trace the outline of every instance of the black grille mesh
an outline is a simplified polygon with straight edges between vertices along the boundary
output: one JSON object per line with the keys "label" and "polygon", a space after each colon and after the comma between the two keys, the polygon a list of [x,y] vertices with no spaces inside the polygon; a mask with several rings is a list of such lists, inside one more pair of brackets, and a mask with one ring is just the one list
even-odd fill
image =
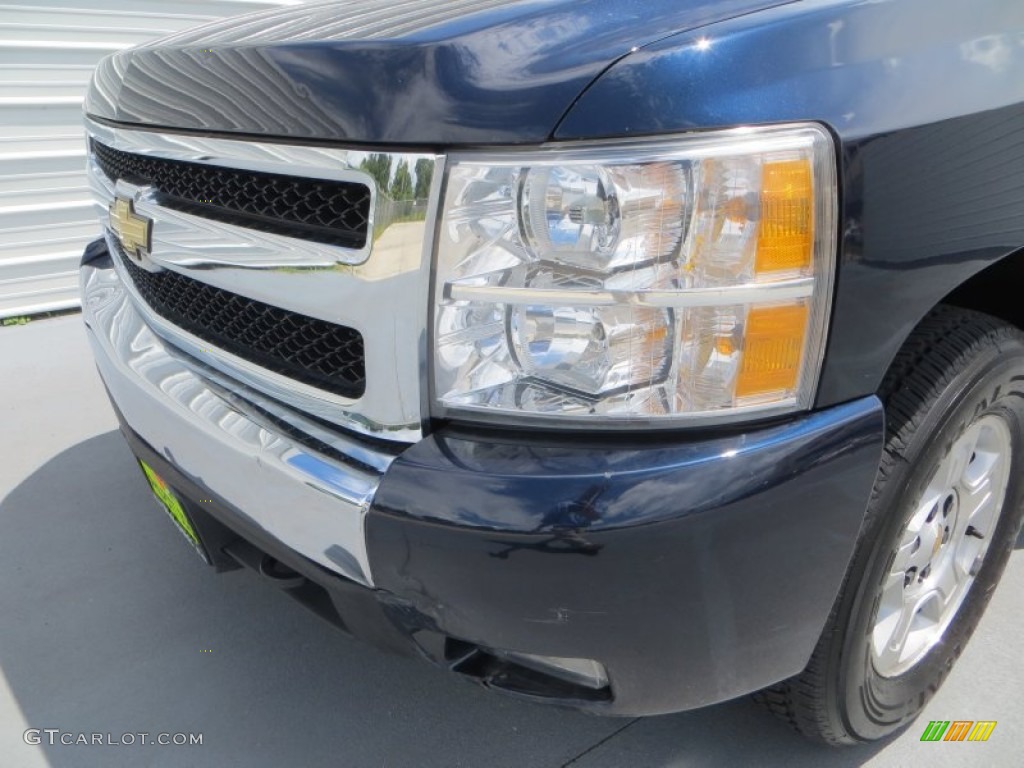
{"label": "black grille mesh", "polygon": [[365,365],[363,336],[356,330],[285,310],[220,289],[169,270],[153,273],[139,267],[119,252],[118,257],[127,270],[138,293],[153,310],[180,328],[223,350],[275,372],[313,386],[350,398],[360,397],[365,392]]}
{"label": "black grille mesh", "polygon": [[92,139],[92,150],[98,166],[108,178],[154,187],[161,204],[193,214],[258,230],[352,248],[361,248],[366,244],[371,200],[371,190],[363,183],[316,179],[246,170],[140,155],[117,150]]}

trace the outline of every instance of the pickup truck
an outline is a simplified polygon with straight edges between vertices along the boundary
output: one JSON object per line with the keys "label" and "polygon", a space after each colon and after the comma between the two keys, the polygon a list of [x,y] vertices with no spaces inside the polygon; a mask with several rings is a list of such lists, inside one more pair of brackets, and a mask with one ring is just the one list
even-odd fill
{"label": "pickup truck", "polygon": [[222,21],[113,54],[98,65],[85,102],[89,176],[103,230],[81,259],[82,311],[101,377],[145,478],[190,545],[216,570],[248,567],[351,635],[421,658],[498,692],[608,715],[647,715],[691,709],[752,693],[806,736],[836,745],[882,739],[909,725],[942,683],[978,623],[1018,538],[1024,504],[1024,4],[922,0],[605,0],[352,2],[309,4]]}

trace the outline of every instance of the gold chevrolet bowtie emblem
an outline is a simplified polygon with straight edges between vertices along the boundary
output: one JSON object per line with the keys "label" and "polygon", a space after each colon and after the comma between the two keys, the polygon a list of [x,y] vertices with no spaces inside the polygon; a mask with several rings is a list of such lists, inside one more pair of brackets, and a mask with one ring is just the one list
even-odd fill
{"label": "gold chevrolet bowtie emblem", "polygon": [[150,251],[151,241],[152,220],[135,213],[133,201],[117,196],[109,208],[109,226],[119,241],[126,254],[136,260],[141,260],[144,252]]}

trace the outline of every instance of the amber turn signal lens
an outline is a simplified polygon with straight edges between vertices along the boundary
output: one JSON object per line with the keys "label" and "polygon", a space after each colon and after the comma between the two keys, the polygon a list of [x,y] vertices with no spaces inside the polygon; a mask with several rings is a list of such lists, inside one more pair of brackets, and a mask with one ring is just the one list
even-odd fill
{"label": "amber turn signal lens", "polygon": [[743,354],[735,392],[736,399],[741,399],[796,390],[800,371],[809,311],[807,303],[755,307],[750,310],[747,317]]}
{"label": "amber turn signal lens", "polygon": [[763,170],[760,225],[758,237],[755,268],[757,273],[806,270],[812,262],[814,231],[813,209],[814,205],[812,171],[810,159],[800,159],[765,163]]}

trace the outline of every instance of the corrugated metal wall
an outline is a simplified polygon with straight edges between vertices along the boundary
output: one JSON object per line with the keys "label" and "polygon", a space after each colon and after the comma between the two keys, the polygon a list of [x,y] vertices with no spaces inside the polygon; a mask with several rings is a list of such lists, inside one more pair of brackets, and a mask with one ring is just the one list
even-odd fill
{"label": "corrugated metal wall", "polygon": [[275,6],[299,4],[302,0],[23,0],[22,4],[0,3],[0,318],[77,306],[76,266],[83,247],[98,232],[96,219],[90,207],[84,173],[85,157],[80,105],[92,68],[100,58],[116,50],[216,18]]}

